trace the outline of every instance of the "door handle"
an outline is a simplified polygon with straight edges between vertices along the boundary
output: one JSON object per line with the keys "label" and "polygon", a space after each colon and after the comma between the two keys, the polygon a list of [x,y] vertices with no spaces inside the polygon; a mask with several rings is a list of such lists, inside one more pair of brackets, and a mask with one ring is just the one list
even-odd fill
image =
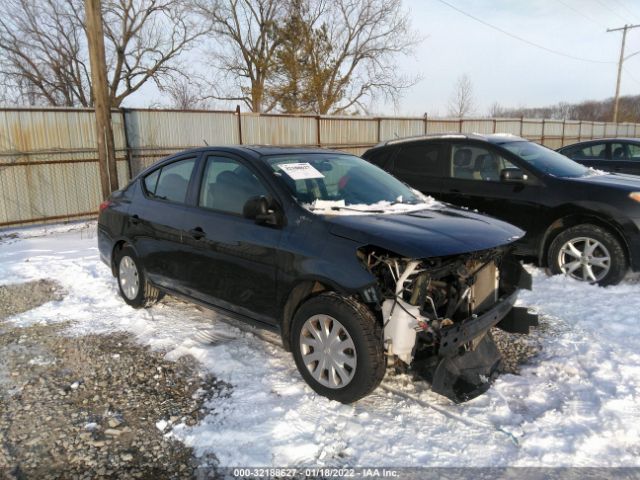
{"label": "door handle", "polygon": [[132,215],[130,220],[131,222],[131,224],[136,225],[140,223],[140,219],[138,215],[137,214],[133,214],[135,215]]}
{"label": "door handle", "polygon": [[196,240],[199,240],[205,237],[206,235],[202,228],[200,227],[195,227],[195,228],[188,231],[189,235]]}

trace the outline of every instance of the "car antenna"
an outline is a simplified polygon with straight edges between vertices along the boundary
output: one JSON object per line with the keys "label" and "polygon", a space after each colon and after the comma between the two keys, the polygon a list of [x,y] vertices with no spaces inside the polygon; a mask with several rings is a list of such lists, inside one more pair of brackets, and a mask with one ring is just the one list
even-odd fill
{"label": "car antenna", "polygon": [[203,139],[204,144],[207,146],[209,146],[209,145],[206,140]]}

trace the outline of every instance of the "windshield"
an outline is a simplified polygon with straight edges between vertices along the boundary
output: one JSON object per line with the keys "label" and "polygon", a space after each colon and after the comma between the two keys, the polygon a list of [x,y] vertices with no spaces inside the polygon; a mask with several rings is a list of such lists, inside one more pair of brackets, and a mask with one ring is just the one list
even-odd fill
{"label": "windshield", "polygon": [[535,168],[541,171],[557,177],[582,177],[590,174],[590,170],[559,153],[535,143],[524,141],[507,142],[501,145]]}
{"label": "windshield", "polygon": [[358,157],[345,154],[314,154],[297,154],[267,157],[267,161],[276,175],[287,187],[300,204],[312,211],[318,213],[352,212],[391,213],[429,207],[437,202],[414,190],[379,168]]}

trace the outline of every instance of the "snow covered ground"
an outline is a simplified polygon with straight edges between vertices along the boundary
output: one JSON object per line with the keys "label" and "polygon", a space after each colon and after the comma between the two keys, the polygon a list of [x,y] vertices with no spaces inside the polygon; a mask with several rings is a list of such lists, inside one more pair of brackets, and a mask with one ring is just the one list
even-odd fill
{"label": "snow covered ground", "polygon": [[521,293],[519,303],[536,309],[549,326],[536,332],[543,346],[541,354],[518,375],[502,375],[487,394],[458,406],[399,375],[387,375],[382,388],[357,404],[346,406],[318,396],[300,379],[290,353],[258,336],[232,326],[217,315],[183,303],[170,302],[142,312],[131,309],[119,298],[115,281],[98,257],[94,223],[60,227],[21,229],[16,238],[1,237],[8,232],[0,232],[0,284],[44,278],[56,279],[68,290],[65,298],[10,318],[19,325],[73,320],[69,335],[122,331],[132,332],[141,342],[166,351],[171,360],[190,353],[202,362],[203,367],[233,386],[231,397],[210,399],[212,412],[196,427],[175,425],[171,434],[195,448],[197,454],[214,453],[222,466],[372,466],[640,466],[640,284],[627,282],[615,287],[603,288],[581,284],[562,277],[550,278],[534,268],[534,291]]}

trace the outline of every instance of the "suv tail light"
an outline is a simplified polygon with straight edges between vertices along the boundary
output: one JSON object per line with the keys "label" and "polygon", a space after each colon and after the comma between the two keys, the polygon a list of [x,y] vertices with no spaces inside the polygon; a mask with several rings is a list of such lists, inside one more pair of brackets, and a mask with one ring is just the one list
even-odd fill
{"label": "suv tail light", "polygon": [[109,208],[112,204],[113,203],[109,200],[104,200],[99,206],[99,212],[102,213],[105,209]]}

